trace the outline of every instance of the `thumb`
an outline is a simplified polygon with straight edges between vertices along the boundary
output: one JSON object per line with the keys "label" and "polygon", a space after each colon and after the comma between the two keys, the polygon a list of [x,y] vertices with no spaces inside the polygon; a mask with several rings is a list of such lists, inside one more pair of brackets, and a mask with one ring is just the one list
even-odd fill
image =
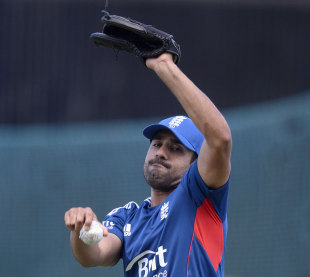
{"label": "thumb", "polygon": [[103,235],[104,237],[108,236],[109,233],[107,228],[103,226],[102,225],[103,229]]}
{"label": "thumb", "polygon": [[98,222],[100,225],[103,231],[103,235],[104,237],[108,236],[109,233],[107,227],[105,227],[102,223],[98,221]]}

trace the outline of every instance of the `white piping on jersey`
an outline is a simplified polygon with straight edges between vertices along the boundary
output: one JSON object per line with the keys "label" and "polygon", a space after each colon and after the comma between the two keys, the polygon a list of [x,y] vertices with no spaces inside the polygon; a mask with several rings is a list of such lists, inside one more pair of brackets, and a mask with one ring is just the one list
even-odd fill
{"label": "white piping on jersey", "polygon": [[134,204],[138,209],[139,207],[139,206],[136,202],[132,201],[128,203],[122,207],[119,207],[114,209],[109,213],[108,214],[109,216],[112,215],[118,211],[119,209],[124,208],[128,210],[131,209],[131,205]]}

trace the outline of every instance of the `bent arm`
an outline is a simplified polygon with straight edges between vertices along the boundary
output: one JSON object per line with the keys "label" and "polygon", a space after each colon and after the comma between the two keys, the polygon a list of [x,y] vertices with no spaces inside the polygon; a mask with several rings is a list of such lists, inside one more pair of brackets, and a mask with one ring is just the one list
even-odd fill
{"label": "bent arm", "polygon": [[224,117],[209,98],[175,65],[170,54],[165,53],[155,59],[148,59],[146,64],[148,68],[153,69],[161,80],[162,80],[175,96],[194,123],[204,136],[205,138],[198,157],[198,169],[202,178],[208,187],[216,189],[225,184],[229,177],[230,171],[230,161],[232,142],[230,129]]}
{"label": "bent arm", "polygon": [[73,254],[78,262],[82,265],[86,267],[103,266],[111,266],[117,263],[121,256],[122,247],[122,243],[120,239],[115,235],[108,232],[108,229],[101,224],[103,231],[103,236],[102,240],[98,243],[93,245],[86,245],[83,241],[79,239],[79,233],[84,223],[85,228],[89,228],[93,220],[98,221],[96,215],[91,208],[74,207],[69,210],[65,213],[64,218],[65,224],[70,231],[70,242]]}

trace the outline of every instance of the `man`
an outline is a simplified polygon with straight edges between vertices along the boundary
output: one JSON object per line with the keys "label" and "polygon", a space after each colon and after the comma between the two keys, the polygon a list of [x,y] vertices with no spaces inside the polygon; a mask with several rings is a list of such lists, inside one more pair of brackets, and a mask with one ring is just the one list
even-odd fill
{"label": "man", "polygon": [[114,210],[108,214],[104,222],[104,238],[98,243],[94,245],[86,245],[79,238],[79,232],[83,224],[89,227],[92,221],[98,219],[90,208],[73,208],[65,213],[65,224],[71,231],[71,242],[72,250],[77,260],[84,266],[111,266],[123,259],[125,276],[153,277],[208,276],[224,276],[224,253],[227,229],[227,199],[230,170],[230,159],[232,143],[230,129],[225,119],[207,96],[194,85],[175,64],[171,54],[165,53],[156,58],[148,59],[145,66],[154,71],[173,93],[191,119],[184,116],[177,116],[146,127],[143,132],[146,137],[150,139],[151,143],[145,159],[144,170],[145,179],[151,187],[151,197],[143,202],[140,208],[135,202],[130,202],[125,206]]}

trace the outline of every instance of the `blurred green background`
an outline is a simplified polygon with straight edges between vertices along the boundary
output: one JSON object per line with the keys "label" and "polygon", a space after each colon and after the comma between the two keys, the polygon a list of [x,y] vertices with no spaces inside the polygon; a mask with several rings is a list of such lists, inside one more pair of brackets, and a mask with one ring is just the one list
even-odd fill
{"label": "blurred green background", "polygon": [[[149,194],[149,188],[143,179],[142,166],[149,142],[142,135],[143,127],[164,117],[184,113],[181,107],[153,73],[147,70],[136,57],[120,52],[117,60],[113,50],[96,47],[89,39],[89,33],[101,30],[100,11],[104,6],[104,1],[62,0],[1,0],[0,5],[0,29],[1,33],[0,56],[0,204],[2,225],[0,229],[0,276],[54,276],[122,276],[122,262],[113,268],[83,268],[74,260],[69,243],[69,233],[63,222],[64,212],[74,206],[91,206],[101,220],[111,210],[132,200],[141,203]],[[224,114],[231,127],[233,138],[232,171],[229,201],[229,229],[226,253],[226,277],[310,276],[310,266],[307,261],[310,254],[310,190],[309,186],[310,170],[310,73],[310,4],[306,1],[176,1],[167,2],[110,0],[109,10],[111,14],[119,14],[131,17],[172,33],[182,48],[181,68],[215,103]]]}

